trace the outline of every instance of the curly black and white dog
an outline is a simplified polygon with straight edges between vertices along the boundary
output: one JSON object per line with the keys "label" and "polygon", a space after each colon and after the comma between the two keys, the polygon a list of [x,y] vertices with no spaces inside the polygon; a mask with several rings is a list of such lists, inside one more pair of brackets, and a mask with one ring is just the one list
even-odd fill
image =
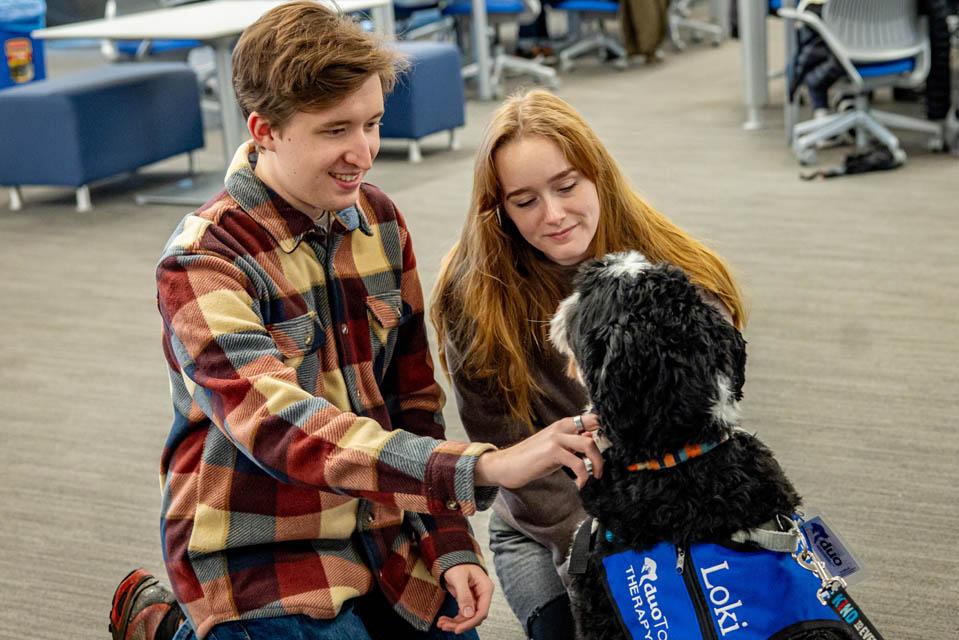
{"label": "curly black and white dog", "polygon": [[[551,341],[572,359],[601,423],[605,445],[603,478],[590,480],[580,494],[586,510],[601,525],[588,553],[585,572],[572,576],[572,599],[579,635],[587,640],[622,638],[754,638],[728,585],[716,592],[720,571],[705,576],[709,592],[699,596],[700,625],[675,619],[663,627],[667,614],[649,579],[656,580],[655,561],[638,556],[623,584],[625,603],[618,612],[603,559],[619,549],[645,550],[667,541],[676,548],[674,564],[658,569],[660,584],[667,573],[699,573],[685,561],[685,549],[702,541],[728,541],[738,532],[756,530],[796,511],[801,499],[769,450],[757,438],[737,428],[746,357],[744,338],[716,307],[706,301],[681,269],[667,264],[650,264],[639,252],[612,254],[583,266],[577,276],[575,292],[561,304],[551,324]],[[773,637],[793,640],[852,638],[834,615],[821,623],[795,625]],[[713,612],[724,617],[710,628],[707,620]],[[704,635],[684,635],[690,624]],[[756,547],[747,540],[740,549],[748,551]]]}

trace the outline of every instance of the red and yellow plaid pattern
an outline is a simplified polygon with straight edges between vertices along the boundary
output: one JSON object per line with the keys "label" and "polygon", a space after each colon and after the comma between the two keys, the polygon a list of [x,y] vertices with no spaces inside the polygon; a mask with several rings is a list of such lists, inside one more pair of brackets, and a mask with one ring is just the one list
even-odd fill
{"label": "red and yellow plaid pattern", "polygon": [[428,628],[445,596],[438,581],[443,571],[460,563],[481,563],[481,553],[464,516],[489,505],[496,491],[473,488],[473,470],[478,456],[492,446],[443,441],[442,394],[435,381],[424,324],[423,301],[413,250],[404,220],[391,201],[375,187],[363,185],[357,207],[335,214],[329,231],[283,201],[253,175],[253,147],[244,145],[233,160],[224,192],[182,221],[166,246],[157,270],[158,304],[163,322],[163,347],[169,369],[175,419],[161,461],[163,554],[174,591],[201,638],[216,624],[236,619],[300,613],[323,619],[336,616],[343,602],[371,590],[374,580],[404,618],[419,629]]}

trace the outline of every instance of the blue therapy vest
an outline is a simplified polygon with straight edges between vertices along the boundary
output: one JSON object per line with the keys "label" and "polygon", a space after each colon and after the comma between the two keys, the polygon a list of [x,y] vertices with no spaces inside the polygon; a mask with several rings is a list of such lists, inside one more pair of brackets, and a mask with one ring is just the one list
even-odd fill
{"label": "blue therapy vest", "polygon": [[687,550],[684,562],[679,566],[677,549],[671,543],[661,543],[645,551],[623,550],[604,557],[605,586],[627,636],[636,640],[689,640],[693,639],[764,640],[785,637],[802,629],[815,628],[844,628],[845,624],[831,608],[820,603],[815,594],[822,583],[815,575],[800,566],[789,553],[753,549],[744,546],[697,543]]}

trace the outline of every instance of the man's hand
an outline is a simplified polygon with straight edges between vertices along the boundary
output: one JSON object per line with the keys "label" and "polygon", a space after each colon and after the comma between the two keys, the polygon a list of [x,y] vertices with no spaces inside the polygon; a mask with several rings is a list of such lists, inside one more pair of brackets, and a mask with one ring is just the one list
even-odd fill
{"label": "man's hand", "polygon": [[[522,441],[502,450],[486,452],[479,457],[474,469],[475,484],[479,486],[497,485],[510,489],[519,488],[538,478],[549,474],[564,466],[575,474],[577,487],[582,488],[590,477],[600,478],[603,470],[603,458],[591,435],[600,427],[596,414],[588,413],[581,416],[563,418]],[[591,461],[592,473],[584,461],[584,457]]]}
{"label": "man's hand", "polygon": [[456,617],[441,616],[437,621],[437,627],[443,631],[461,634],[476,627],[484,621],[488,615],[494,588],[492,581],[483,569],[475,564],[461,564],[448,569],[443,575],[446,588],[457,602],[459,611]]}

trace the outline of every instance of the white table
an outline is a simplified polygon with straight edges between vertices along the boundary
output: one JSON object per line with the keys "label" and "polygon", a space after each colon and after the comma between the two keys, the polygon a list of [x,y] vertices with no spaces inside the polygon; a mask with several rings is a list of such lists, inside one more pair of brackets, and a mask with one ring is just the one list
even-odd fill
{"label": "white table", "polygon": [[[211,46],[214,51],[224,142],[224,169],[218,172],[199,175],[152,194],[136,194],[138,204],[155,203],[195,206],[202,204],[223,188],[223,174],[237,148],[249,137],[245,121],[237,103],[232,83],[232,50],[241,32],[269,10],[283,3],[277,0],[212,0],[203,2],[149,11],[108,19],[102,19],[37,30],[32,33],[33,37],[42,39],[175,40],[197,40]],[[337,0],[337,6],[345,13],[369,10],[377,33],[393,36],[394,28],[392,0]]]}
{"label": "white table", "polygon": [[[155,40],[159,39],[182,40],[199,40],[214,48],[218,88],[223,122],[225,163],[229,163],[235,150],[247,137],[246,126],[238,107],[233,89],[231,55],[234,44],[242,31],[270,9],[283,3],[274,0],[214,0],[205,2],[149,11],[108,19],[102,19],[33,31],[33,37],[44,39],[61,39]],[[345,13],[370,9],[376,30],[381,33],[393,35],[392,0],[339,0],[337,4]]]}

